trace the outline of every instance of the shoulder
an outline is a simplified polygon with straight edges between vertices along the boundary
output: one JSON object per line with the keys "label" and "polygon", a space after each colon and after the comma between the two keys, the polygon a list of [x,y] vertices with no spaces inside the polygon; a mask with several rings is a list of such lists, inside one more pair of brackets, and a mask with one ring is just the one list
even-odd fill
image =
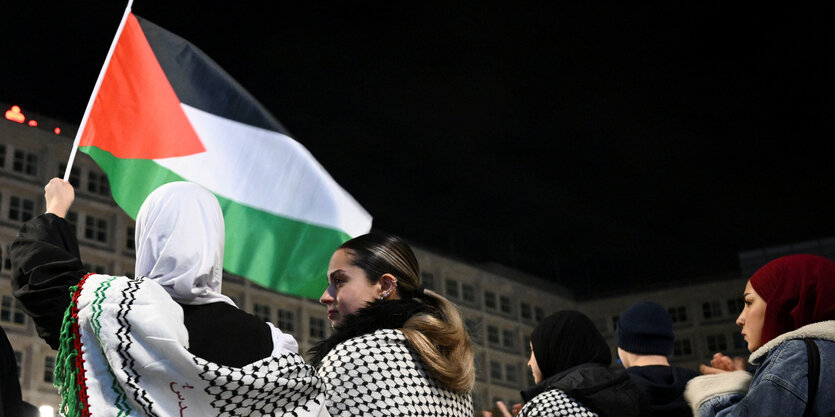
{"label": "shoulder", "polygon": [[525,404],[519,414],[519,417],[554,416],[563,416],[596,417],[597,415],[567,395],[562,391],[558,389],[554,389],[541,393]]}
{"label": "shoulder", "polygon": [[381,329],[369,333],[353,337],[334,346],[324,357],[321,363],[321,368],[336,362],[343,363],[369,359],[373,360],[401,358],[399,359],[411,358],[410,351],[406,343],[406,339],[402,332],[396,329]]}

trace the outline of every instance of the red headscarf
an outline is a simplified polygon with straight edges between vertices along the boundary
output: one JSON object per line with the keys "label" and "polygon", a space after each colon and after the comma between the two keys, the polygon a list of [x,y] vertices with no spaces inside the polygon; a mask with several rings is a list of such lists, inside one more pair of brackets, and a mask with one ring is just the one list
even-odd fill
{"label": "red headscarf", "polygon": [[773,260],[758,270],[749,280],[756,293],[766,301],[766,309],[761,338],[762,345],[782,334],[812,323],[835,319],[835,262],[821,256],[809,255],[790,255]]}

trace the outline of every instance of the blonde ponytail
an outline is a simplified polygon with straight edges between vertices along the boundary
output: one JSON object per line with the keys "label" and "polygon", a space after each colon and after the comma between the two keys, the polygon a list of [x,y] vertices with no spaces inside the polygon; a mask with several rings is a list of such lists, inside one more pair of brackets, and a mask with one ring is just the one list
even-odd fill
{"label": "blonde ponytail", "polygon": [[450,390],[461,393],[469,393],[473,388],[475,381],[474,357],[471,342],[459,312],[455,305],[441,295],[429,290],[425,290],[423,298],[425,302],[434,308],[438,316],[427,314],[418,314],[408,319],[401,330],[414,350],[418,353],[429,372],[441,385]]}

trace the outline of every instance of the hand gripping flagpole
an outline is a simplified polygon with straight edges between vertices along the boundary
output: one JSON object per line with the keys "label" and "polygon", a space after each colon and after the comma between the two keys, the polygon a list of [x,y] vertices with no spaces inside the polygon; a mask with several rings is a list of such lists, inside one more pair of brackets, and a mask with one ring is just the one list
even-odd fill
{"label": "hand gripping flagpole", "polygon": [[130,13],[133,0],[129,0],[118,28],[107,55],[103,66],[101,70],[89,100],[84,114],[76,134],[63,179],[68,182],[80,140],[82,136],[92,107],[98,92],[100,88],[114,51]]}

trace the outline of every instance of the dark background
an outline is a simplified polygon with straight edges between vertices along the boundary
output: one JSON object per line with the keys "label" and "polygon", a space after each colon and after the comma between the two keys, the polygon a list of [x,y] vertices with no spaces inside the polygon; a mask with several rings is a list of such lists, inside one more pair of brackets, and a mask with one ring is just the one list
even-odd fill
{"label": "dark background", "polygon": [[[833,15],[828,8],[772,8],[701,4],[616,5],[543,3],[421,2],[262,4],[211,1],[159,2],[137,1],[132,11],[196,44],[259,99],[375,218],[375,227],[404,236],[411,241],[473,262],[498,262],[563,283],[582,293],[609,292],[636,283],[658,283],[738,270],[737,251],[835,236],[833,185]],[[1,100],[78,124],[124,8],[97,2],[30,6],[9,3],[3,13],[3,52]]]}

